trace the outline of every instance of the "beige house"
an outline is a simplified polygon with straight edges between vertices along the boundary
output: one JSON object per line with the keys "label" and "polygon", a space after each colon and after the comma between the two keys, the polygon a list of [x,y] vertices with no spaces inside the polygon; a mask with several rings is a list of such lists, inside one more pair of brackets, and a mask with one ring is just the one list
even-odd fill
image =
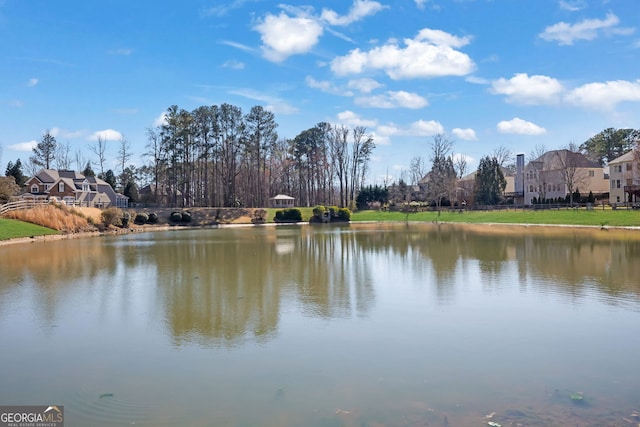
{"label": "beige house", "polygon": [[564,199],[569,193],[577,190],[583,195],[591,192],[596,196],[600,196],[609,192],[609,178],[604,169],[599,164],[588,159],[582,154],[563,149],[550,151],[527,164],[524,170],[524,203],[528,205],[532,204],[534,198],[539,199]]}
{"label": "beige house", "polygon": [[640,152],[636,150],[632,150],[617,158],[609,162],[610,186],[610,197],[609,199],[611,204],[624,203],[636,203],[640,202]]}
{"label": "beige house", "polygon": [[270,203],[270,207],[275,208],[293,208],[294,206],[295,198],[287,195],[279,194],[269,199]]}
{"label": "beige house", "polygon": [[20,195],[20,199],[43,200],[53,200],[74,206],[107,208],[111,207],[127,208],[128,204],[128,197],[115,192],[109,184],[101,179],[94,177],[86,177],[77,171],[65,170],[42,169],[35,175],[27,180],[23,187],[24,192]]}
{"label": "beige house", "polygon": [[[457,199],[460,203],[464,202],[468,205],[474,205],[475,182],[477,173],[477,170],[457,180]],[[506,198],[513,197],[515,193],[515,174],[505,168],[501,168],[504,177],[506,182],[506,186],[502,196]]]}

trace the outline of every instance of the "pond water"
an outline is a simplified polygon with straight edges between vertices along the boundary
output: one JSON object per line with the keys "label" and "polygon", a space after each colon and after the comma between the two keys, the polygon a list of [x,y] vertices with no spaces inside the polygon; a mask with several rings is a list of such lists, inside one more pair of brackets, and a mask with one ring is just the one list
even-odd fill
{"label": "pond water", "polygon": [[638,426],[640,419],[640,231],[417,224],[353,224],[349,226],[299,226],[197,229],[0,246],[0,405],[64,405],[66,426],[371,426],[483,426],[491,422],[506,426]]}

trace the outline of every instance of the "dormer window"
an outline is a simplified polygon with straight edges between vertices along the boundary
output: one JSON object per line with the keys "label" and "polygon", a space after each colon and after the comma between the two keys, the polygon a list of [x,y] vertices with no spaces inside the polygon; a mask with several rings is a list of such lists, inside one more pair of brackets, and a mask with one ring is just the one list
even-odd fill
{"label": "dormer window", "polygon": [[64,193],[64,182],[60,182],[58,185],[58,192],[62,193],[63,191]]}
{"label": "dormer window", "polygon": [[37,185],[35,184],[34,183],[31,187],[31,193],[34,194],[38,193],[39,189]]}
{"label": "dormer window", "polygon": [[82,191],[85,192],[89,192],[90,190],[90,186],[88,182],[86,181],[85,180],[82,184]]}

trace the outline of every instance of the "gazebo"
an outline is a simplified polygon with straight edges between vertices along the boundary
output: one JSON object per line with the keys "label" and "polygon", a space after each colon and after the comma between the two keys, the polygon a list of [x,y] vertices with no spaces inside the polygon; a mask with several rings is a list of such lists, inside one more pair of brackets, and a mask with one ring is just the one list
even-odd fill
{"label": "gazebo", "polygon": [[290,208],[294,207],[295,198],[287,195],[279,194],[269,199],[270,203],[270,207],[275,208]]}

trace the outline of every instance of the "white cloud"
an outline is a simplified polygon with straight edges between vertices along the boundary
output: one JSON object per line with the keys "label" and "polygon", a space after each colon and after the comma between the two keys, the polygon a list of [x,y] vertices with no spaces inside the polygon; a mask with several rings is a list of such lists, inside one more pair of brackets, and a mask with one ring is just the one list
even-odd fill
{"label": "white cloud", "polygon": [[414,0],[417,8],[420,9],[424,9],[426,4],[429,0]]}
{"label": "white cloud", "polygon": [[39,79],[35,78],[30,78],[26,85],[28,87],[34,87],[39,83]]}
{"label": "white cloud", "polygon": [[454,128],[452,131],[453,135],[463,140],[473,141],[477,140],[477,137],[475,132],[473,129],[469,128],[464,129],[460,128]]}
{"label": "white cloud", "polygon": [[380,134],[384,136],[430,136],[444,133],[444,128],[439,122],[431,120],[431,121],[419,120],[412,123],[407,127],[400,127],[392,123],[378,126],[376,130]]}
{"label": "white cloud", "polygon": [[373,15],[382,10],[388,7],[381,4],[375,1],[367,0],[354,0],[353,4],[350,9],[348,14],[344,16],[338,15],[335,11],[327,9],[323,9],[320,18],[325,21],[330,25],[339,26],[346,26],[367,16]]}
{"label": "white cloud", "polygon": [[38,142],[39,141],[33,140],[30,141],[9,145],[8,144],[7,148],[14,151],[20,151],[29,152],[33,151],[33,148],[37,146]]}
{"label": "white cloud", "polygon": [[587,6],[584,0],[576,0],[572,1],[568,0],[560,0],[559,5],[560,8],[566,10],[573,12],[578,11],[583,9]]}
{"label": "white cloud", "polygon": [[82,137],[86,132],[82,130],[76,131],[69,131],[55,127],[54,127],[49,130],[49,134],[54,137],[57,138],[66,138],[71,139],[75,138]]}
{"label": "white cloud", "polygon": [[491,83],[488,79],[475,76],[469,76],[464,79],[469,83],[481,85],[488,85]]}
{"label": "white cloud", "polygon": [[507,121],[502,121],[497,124],[497,129],[499,133],[508,134],[531,135],[539,135],[547,133],[545,129],[535,124],[516,117],[514,119]]}
{"label": "white cloud", "polygon": [[201,14],[205,16],[211,16],[222,17],[226,15],[233,10],[241,7],[250,0],[234,0],[230,2],[225,2],[225,4],[221,4],[214,6],[208,8],[201,11]]}
{"label": "white cloud", "polygon": [[355,112],[348,110],[338,113],[337,118],[340,123],[349,126],[354,126],[375,127],[378,123],[374,120],[370,120],[364,119]]}
{"label": "white cloud", "polygon": [[118,141],[122,139],[123,135],[119,132],[115,130],[111,129],[104,129],[106,130],[97,131],[92,134],[88,139],[96,142],[99,137],[107,141]]}
{"label": "white cloud", "polygon": [[370,93],[374,90],[383,86],[383,85],[373,79],[369,78],[363,78],[357,79],[349,80],[347,87],[355,89],[363,93]]}
{"label": "white cloud", "polygon": [[235,60],[228,60],[222,64],[222,67],[237,70],[241,70],[245,68],[245,64],[242,62]]}
{"label": "white cloud", "polygon": [[372,136],[374,142],[377,146],[384,145],[390,145],[391,141],[389,137],[379,134],[374,131],[372,132],[371,133],[371,138]]}
{"label": "white cloud", "polygon": [[237,89],[229,92],[229,93],[265,103],[264,107],[265,109],[274,113],[278,113],[288,115],[297,113],[298,109],[278,97],[259,92],[252,89]]}
{"label": "white cloud", "polygon": [[331,70],[338,75],[359,74],[368,69],[384,71],[392,79],[428,78],[453,75],[458,76],[467,75],[475,69],[475,65],[469,56],[455,49],[469,43],[470,37],[457,37],[439,30],[423,29],[414,39],[404,39],[404,47],[399,46],[398,42],[390,41],[383,45],[364,52],[358,48],[351,51],[345,56],[336,57],[331,63]]}
{"label": "white cloud", "polygon": [[417,94],[404,91],[388,91],[384,94],[362,97],[358,97],[355,99],[355,103],[360,106],[374,108],[402,108],[417,109],[422,108],[428,105],[427,99]]}
{"label": "white cloud", "polygon": [[167,119],[167,114],[166,112],[162,112],[154,121],[153,123],[154,127],[160,127],[168,124]]}
{"label": "white cloud", "polygon": [[563,85],[557,80],[548,76],[538,75],[529,76],[525,73],[517,73],[510,79],[501,78],[492,82],[491,89],[492,93],[497,94],[506,95],[508,102],[531,105],[536,105],[554,103],[558,102],[564,89]]}
{"label": "white cloud", "polygon": [[556,41],[561,45],[571,45],[577,40],[592,40],[598,37],[601,32],[606,32],[620,34],[628,34],[634,31],[630,28],[620,28],[616,26],[619,24],[619,18],[614,14],[609,12],[605,19],[586,19],[575,24],[571,24],[564,22],[560,22],[551,26],[546,27],[544,31],[538,36],[547,41]]}
{"label": "white cloud", "polygon": [[618,81],[596,82],[583,85],[573,90],[566,95],[567,102],[583,107],[602,110],[613,110],[618,103],[627,101],[634,102],[640,102],[640,80],[636,80],[635,82],[619,80]]}
{"label": "white cloud", "polygon": [[219,43],[228,46],[247,52],[255,52],[255,49],[249,46],[236,42],[228,40],[223,40]]}
{"label": "white cloud", "polygon": [[[466,161],[467,165],[473,164],[476,160],[472,157],[462,153],[454,153],[452,156],[454,162],[458,162],[460,160],[464,160]],[[468,170],[467,173],[469,172]]]}
{"label": "white cloud", "polygon": [[280,62],[292,55],[305,53],[312,49],[317,43],[323,32],[323,27],[316,19],[304,16],[291,17],[282,12],[278,15],[268,14],[253,28],[261,34],[263,55],[268,60],[274,62]]}
{"label": "white cloud", "polygon": [[347,96],[353,96],[353,93],[350,91],[346,91],[338,87],[329,81],[321,81],[317,80],[310,76],[305,77],[305,82],[310,88],[318,89],[324,92],[329,93],[336,95]]}

